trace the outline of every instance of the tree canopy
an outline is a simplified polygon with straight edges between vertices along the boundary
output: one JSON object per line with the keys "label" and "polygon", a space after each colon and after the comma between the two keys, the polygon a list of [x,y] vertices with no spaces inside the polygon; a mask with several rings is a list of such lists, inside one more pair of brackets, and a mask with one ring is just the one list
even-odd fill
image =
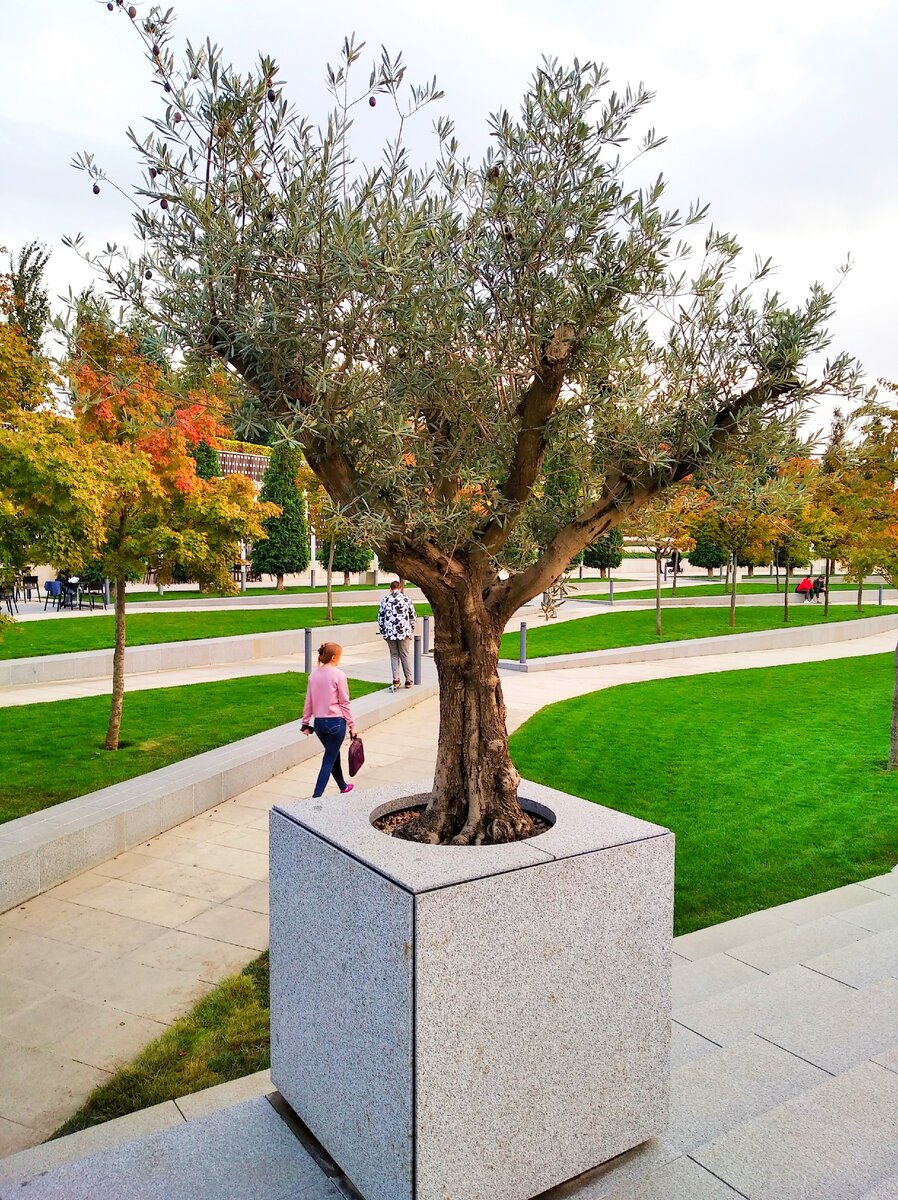
{"label": "tree canopy", "polygon": [[[437,117],[433,160],[419,165],[406,144],[409,122],[441,96],[435,82],[409,87],[403,62],[386,53],[359,79],[362,46],[349,39],[327,79],[331,110],[318,121],[292,109],[275,60],[264,56],[244,75],[210,42],[175,53],[171,13],[155,8],[134,22],[163,101],[147,136],[130,134],[144,169],[135,224],[143,249],[132,254],[114,246],[91,259],[118,293],[169,330],[192,352],[217,356],[241,377],[255,399],[245,412],[246,425],[298,446],[338,511],[389,568],[422,586],[436,613],[435,654],[441,685],[440,747],[432,803],[419,827],[427,838],[490,840],[528,831],[516,800],[517,776],[508,758],[501,691],[494,682],[500,632],[516,609],[555,581],[581,549],[625,521],[627,514],[719,452],[753,410],[770,422],[828,392],[850,393],[858,386],[855,364],[844,354],[824,361],[833,296],[817,283],[798,304],[765,290],[769,262],[742,268],[737,239],[710,227],[698,203],[683,213],[666,207],[662,178],[644,189],[629,182],[629,161],[661,144],[652,129],[634,146],[627,144],[652,98],[647,88],[612,90],[606,68],[593,62],[544,60],[515,110],[501,108],[489,118],[490,146],[481,158],[466,154],[447,116]],[[380,97],[395,111],[395,129],[375,167],[356,161],[353,126]],[[538,508],[539,552],[517,535]],[[577,480],[557,504],[550,472]],[[103,171],[87,153],[75,162],[97,180]]]}

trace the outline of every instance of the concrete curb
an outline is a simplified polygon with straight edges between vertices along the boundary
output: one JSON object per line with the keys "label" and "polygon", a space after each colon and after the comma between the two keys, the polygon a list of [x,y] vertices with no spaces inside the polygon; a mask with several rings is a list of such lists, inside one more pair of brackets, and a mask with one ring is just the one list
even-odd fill
{"label": "concrete curb", "polygon": [[794,628],[778,629],[635,646],[535,658],[524,664],[500,658],[500,670],[534,672],[648,661],[662,660],[836,643],[863,638],[898,629],[898,613],[880,617],[866,618],[829,625],[824,624]]}
{"label": "concrete curb", "polygon": [[[10,821],[0,826],[0,912],[5,911],[268,779],[321,753],[318,740],[301,736],[299,719],[160,769]],[[358,729],[362,732],[437,694],[436,686],[420,686],[408,691],[376,692],[353,702]]]}
{"label": "concrete curb", "polygon": [[[144,601],[139,601],[128,605],[128,612],[157,612],[176,611],[193,608],[212,609],[236,609],[275,607],[326,607],[326,593],[289,593],[269,595],[257,595],[249,590],[236,596]],[[387,584],[355,592],[334,592],[334,608],[362,605],[378,605],[388,590]],[[424,603],[425,599],[419,588],[407,588],[406,593],[413,602]]]}
{"label": "concrete curb", "polygon": [[[127,674],[139,674],[302,654],[304,649],[304,630],[300,628],[272,632],[180,641],[125,648],[125,669]],[[113,653],[112,648],[99,650],[0,661],[0,687],[42,683],[64,682],[76,679],[111,677]],[[350,624],[313,627],[313,654],[321,640],[336,641],[346,647],[376,640],[376,626],[373,620]]]}
{"label": "concrete curb", "polygon": [[[729,607],[730,600],[728,596],[688,596],[688,589],[684,589],[684,593],[675,597],[662,597],[662,608],[717,607]],[[645,597],[641,599],[631,599],[623,590],[617,593],[613,603],[606,600],[571,596],[579,603],[592,605],[609,610],[655,607],[654,597]],[[782,607],[784,594],[772,592],[737,596],[737,607],[772,606]],[[830,605],[856,605],[856,592],[837,592],[830,595]],[[884,587],[883,605],[894,605],[898,600],[898,591]],[[864,605],[876,605],[878,598],[878,588],[865,588]],[[790,607],[801,607],[805,602],[792,590],[790,597]]]}

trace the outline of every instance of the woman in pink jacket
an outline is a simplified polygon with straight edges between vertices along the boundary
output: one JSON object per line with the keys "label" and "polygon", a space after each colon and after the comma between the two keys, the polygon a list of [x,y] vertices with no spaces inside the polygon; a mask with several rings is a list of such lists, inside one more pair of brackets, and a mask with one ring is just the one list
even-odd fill
{"label": "woman in pink jacket", "polygon": [[338,666],[343,648],[337,643],[325,642],[318,649],[318,667],[309,677],[303,713],[303,731],[307,736],[313,732],[308,719],[314,717],[314,732],[324,746],[323,760],[313,795],[318,798],[322,795],[331,773],[342,794],[353,791],[353,784],[347,784],[342,773],[340,750],[348,729],[354,736],[355,724],[350,705],[347,677]]}

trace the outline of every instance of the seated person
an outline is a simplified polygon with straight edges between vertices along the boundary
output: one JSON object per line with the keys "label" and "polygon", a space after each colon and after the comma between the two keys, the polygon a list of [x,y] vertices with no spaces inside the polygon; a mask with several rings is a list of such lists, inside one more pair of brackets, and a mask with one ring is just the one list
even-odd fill
{"label": "seated person", "polygon": [[813,581],[813,599],[818,602],[821,595],[826,595],[825,577],[821,575],[816,577]]}
{"label": "seated person", "polygon": [[796,587],[795,591],[804,597],[804,602],[811,602],[813,599],[813,581],[807,574],[799,583]]}

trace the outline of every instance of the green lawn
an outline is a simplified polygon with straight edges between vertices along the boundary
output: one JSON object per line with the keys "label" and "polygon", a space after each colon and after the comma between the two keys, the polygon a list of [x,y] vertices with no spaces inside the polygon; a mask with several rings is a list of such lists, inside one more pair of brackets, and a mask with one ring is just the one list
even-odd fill
{"label": "green lawn", "polygon": [[[48,703],[0,708],[0,823],[139,775],[295,719],[301,715],[307,676],[296,671],[281,674],[256,676],[210,683],[126,693],[121,733],[122,748],[114,753],[102,749],[110,705],[108,696],[85,697]],[[350,696],[358,697],[380,689],[383,685],[350,679]]]}
{"label": "green lawn", "polygon": [[[750,632],[783,627],[782,610],[775,606],[737,608],[735,628],[728,627],[729,609],[723,608],[669,609],[663,612],[663,637],[658,639],[655,632],[655,609],[614,612],[552,624],[534,624],[528,627],[527,644],[528,658],[534,658],[620,647]],[[827,621],[837,622],[898,612],[894,607],[866,606],[859,612],[853,607],[831,607]],[[805,605],[801,602],[790,609],[789,625],[793,627],[824,622],[823,605]],[[520,635],[514,631],[502,637],[500,657],[517,660]]]}
{"label": "green lawn", "polygon": [[886,773],[893,666],[891,654],[623,685],[543,708],[512,736],[512,756],[523,776],[672,828],[677,838],[676,933],[682,933],[889,871],[898,859],[898,773]]}
{"label": "green lawn", "polygon": [[[141,613],[130,615],[127,621],[127,642],[132,646],[327,626],[327,611],[325,607],[310,606],[267,610],[225,609],[203,612]],[[6,629],[0,644],[0,660],[111,648],[114,644],[114,616],[57,617],[20,623]],[[378,605],[335,608],[334,624],[377,623]],[[427,604],[416,604],[418,616],[428,615],[431,610]]]}
{"label": "green lawn", "polygon": [[[670,586],[662,586],[661,593],[663,598],[692,596],[699,597],[729,595],[731,590],[720,583],[710,583],[695,585],[680,585],[675,594]],[[774,579],[737,582],[737,595],[777,594],[782,595],[782,581],[778,593]],[[621,591],[618,595],[617,599],[654,599],[656,594],[654,587],[632,591]],[[857,594],[857,585],[844,583],[830,583],[830,591],[846,591]],[[794,576],[790,586],[790,597],[795,596],[795,601],[802,602],[802,598],[794,592],[796,580]],[[580,595],[577,599],[594,599],[601,600],[606,598],[604,594],[598,595]],[[867,584],[863,591],[876,593],[878,585]]]}
{"label": "green lawn", "polygon": [[[177,600],[220,598],[226,594],[219,592],[202,592],[197,589],[166,590],[162,596],[155,589],[142,591],[127,591],[126,596],[128,603]],[[274,587],[262,587],[255,585],[248,585],[246,594],[228,595],[230,599],[243,599],[257,596],[311,594],[326,594],[326,586],[296,586],[286,587],[281,593]],[[378,585],[368,584],[334,585],[332,590],[335,594],[356,591],[387,590],[390,576]]]}
{"label": "green lawn", "polygon": [[59,1137],[183,1095],[266,1069],[269,1064],[268,956],[267,952],[235,976],[221,983],[180,1020],[91,1094],[83,1106],[52,1135]]}

